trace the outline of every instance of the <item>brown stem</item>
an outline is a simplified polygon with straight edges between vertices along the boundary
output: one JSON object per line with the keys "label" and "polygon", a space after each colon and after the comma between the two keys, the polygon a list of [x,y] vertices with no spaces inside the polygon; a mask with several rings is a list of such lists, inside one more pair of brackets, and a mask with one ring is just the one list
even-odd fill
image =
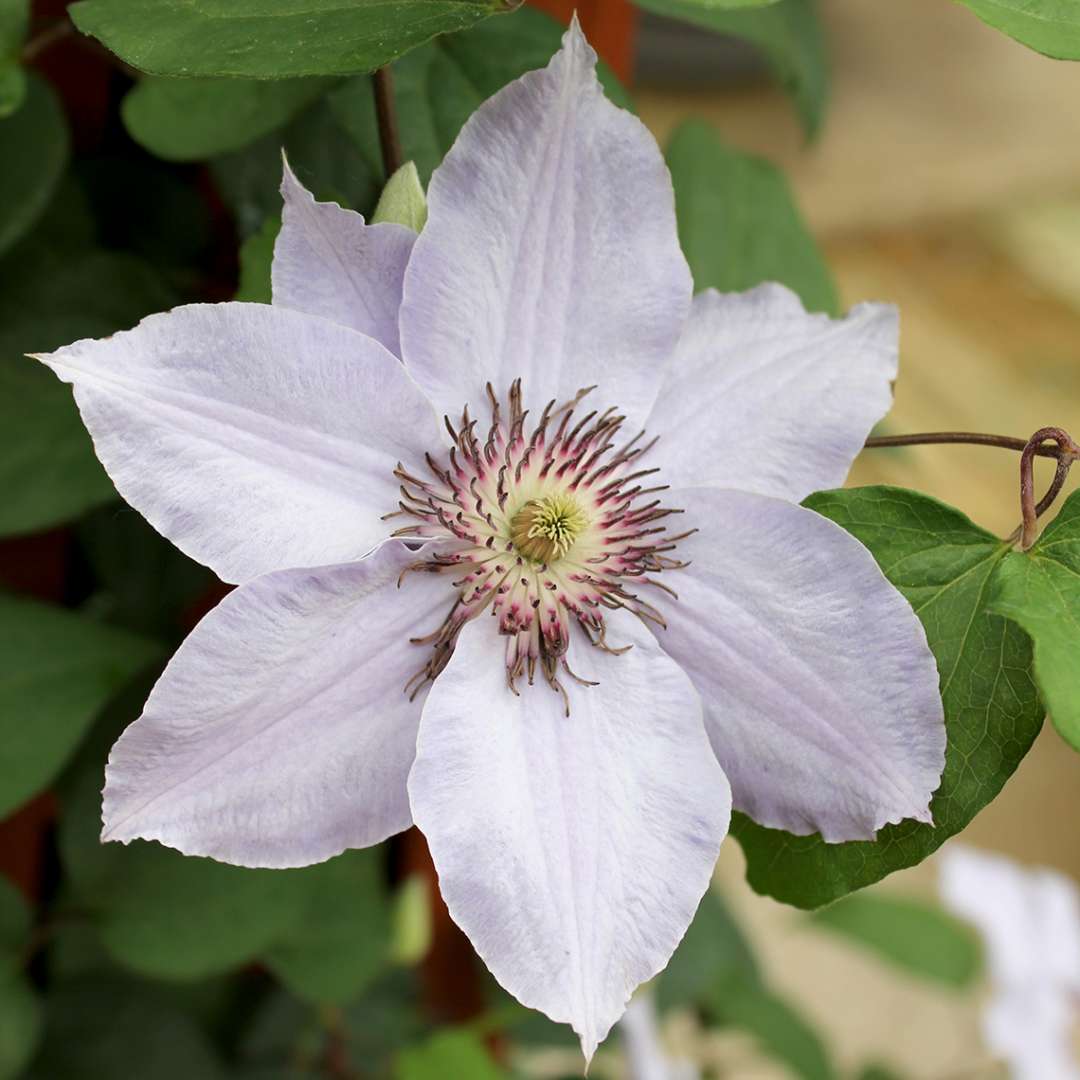
{"label": "brown stem", "polygon": [[388,180],[404,162],[397,122],[391,69],[387,65],[377,69],[373,74],[373,84],[378,131],[383,165]]}
{"label": "brown stem", "polygon": [[[868,438],[864,444],[865,448],[882,448],[932,444],[966,444],[992,446],[1023,452],[1029,443],[1027,439],[991,434],[955,431],[918,433],[892,436],[880,436]],[[1035,451],[1036,455],[1057,458],[1060,452],[1053,448],[1043,447]]]}
{"label": "brown stem", "polygon": [[[1080,448],[1062,428],[1046,427],[1034,433],[1022,452],[1020,466],[1022,523],[1020,531],[1020,549],[1026,551],[1032,547],[1038,535],[1038,518],[1052,503],[1063,486],[1072,462],[1080,458]],[[1034,493],[1034,458],[1046,442],[1056,442],[1057,467],[1054,478],[1045,496],[1036,505]]]}
{"label": "brown stem", "polygon": [[43,30],[25,44],[20,53],[20,59],[22,63],[29,64],[42,52],[50,46],[73,32],[73,24],[66,18],[54,23]]}

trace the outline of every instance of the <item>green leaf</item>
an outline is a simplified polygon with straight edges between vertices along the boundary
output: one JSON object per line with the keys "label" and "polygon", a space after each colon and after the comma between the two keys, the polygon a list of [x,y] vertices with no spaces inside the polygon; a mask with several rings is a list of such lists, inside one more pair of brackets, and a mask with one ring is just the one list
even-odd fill
{"label": "green leaf", "polygon": [[22,354],[48,351],[84,337],[99,337],[132,325],[146,313],[172,306],[174,298],[148,264],[130,255],[94,250],[65,251],[31,237],[0,262],[0,491],[0,536],[35,531],[76,518],[91,508],[118,498],[94,454],[88,434],[78,415],[70,389],[42,365]]}
{"label": "green leaf", "polygon": [[194,1022],[153,986],[113,976],[101,978],[83,978],[54,989],[48,998],[45,1034],[41,1051],[28,1076],[28,1080],[222,1080],[228,1075],[213,1048]]}
{"label": "green leaf", "polygon": [[104,705],[126,682],[158,656],[158,648],[140,637],[110,628],[58,608],[0,594],[0,818],[44,788],[58,773]]}
{"label": "green leaf", "polygon": [[394,1080],[445,1080],[450,1077],[466,1077],[470,1080],[505,1080],[506,1074],[494,1061],[479,1037],[467,1031],[457,1029],[438,1032],[420,1046],[403,1051],[398,1057]]}
{"label": "green leaf", "polygon": [[1031,636],[1034,646],[1035,679],[1054,725],[1073,748],[1080,750],[1080,492],[1074,492],[1063,505],[1057,516],[1028,553],[1009,552],[995,578],[990,609],[1017,622]]}
{"label": "green leaf", "polygon": [[918,863],[966,825],[999,791],[1027,752],[1041,726],[1044,712],[1031,677],[1031,644],[1017,625],[989,611],[991,579],[1008,551],[1008,545],[972,523],[964,514],[931,498],[899,488],[868,487],[815,494],[805,504],[840,524],[868,547],[891,582],[910,600],[923,624],[939,668],[948,740],[945,771],[931,805],[934,826],[907,821],[881,829],[875,841],[826,845],[818,835],[799,837],[760,826],[737,814],[732,829],[747,855],[747,878],[754,889],[802,908],[818,907],[899,869]]}
{"label": "green leaf", "polygon": [[706,892],[681,943],[657,981],[657,1001],[660,1009],[699,1004],[710,999],[718,985],[732,983],[755,984],[760,982],[760,975],[749,945],[725,904],[714,888]]}
{"label": "green leaf", "polygon": [[281,219],[278,215],[267,218],[260,229],[245,240],[239,250],[240,277],[235,300],[271,304],[272,294],[271,271],[274,248],[281,225]]}
{"label": "green leaf", "polygon": [[706,123],[689,120],[674,132],[666,156],[674,184],[680,241],[692,270],[696,290],[712,287],[724,291],[741,291],[766,281],[778,281],[797,291],[808,310],[838,314],[839,305],[834,281],[817,245],[805,227],[783,174],[765,160],[741,153],[726,145]]}
{"label": "green leaf", "polygon": [[42,1026],[42,1014],[40,1002],[25,978],[13,973],[0,974],[0,1080],[11,1080],[23,1074],[23,1070],[31,1058],[40,1039]]}
{"label": "green leaf", "polygon": [[811,918],[814,925],[840,935],[872,951],[889,962],[915,975],[956,987],[967,987],[978,975],[981,963],[981,952],[978,939],[967,925],[937,907],[907,899],[871,893],[864,893],[847,897],[814,913]]}
{"label": "green leaf", "polygon": [[383,190],[371,219],[371,223],[390,222],[404,225],[416,232],[420,232],[427,220],[427,208],[426,197],[414,162],[408,161],[391,176]]}
{"label": "green leaf", "polygon": [[196,161],[239,149],[282,127],[295,115],[334,85],[331,79],[293,79],[270,81],[231,79],[193,79],[149,77],[141,81],[124,98],[121,109],[124,124],[133,138],[153,154],[171,161]]}
{"label": "green leaf", "polygon": [[303,872],[308,898],[296,922],[264,955],[265,962],[295,994],[318,1003],[345,1004],[364,990],[387,965],[390,936],[390,911],[382,876],[380,853],[372,849],[348,852]]}
{"label": "green leaf", "polygon": [[658,14],[683,20],[722,34],[740,38],[752,43],[761,51],[775,77],[792,98],[807,136],[813,138],[821,129],[828,95],[828,64],[824,36],[818,19],[814,0],[784,0],[764,6],[746,5],[745,10],[728,10],[729,5],[717,5],[696,0],[636,0],[639,6]]}
{"label": "green leaf", "polygon": [[260,956],[292,931],[305,909],[310,894],[304,870],[248,870],[203,858],[187,857],[153,842],[135,841],[128,845],[100,843],[102,769],[96,757],[72,779],[64,795],[59,844],[75,907],[89,912],[105,947],[116,962],[139,974],[161,979],[191,980],[223,973]]}
{"label": "green leaf", "polygon": [[821,1038],[802,1016],[783,999],[758,982],[747,980],[734,980],[717,986],[711,999],[708,1014],[718,1023],[739,1029],[753,1036],[763,1051],[770,1057],[787,1065],[794,1076],[807,1080],[833,1080],[837,1075]]}
{"label": "green leaf", "polygon": [[495,13],[502,5],[495,0],[402,0],[343,4],[338,0],[299,0],[285,5],[279,0],[81,0],[68,9],[78,29],[99,39],[129,64],[151,74],[179,76],[233,76],[268,79],[318,75],[337,75],[372,71],[439,34],[462,30]]}
{"label": "green leaf", "polygon": [[30,78],[25,99],[17,112],[0,121],[0,208],[0,253],[5,252],[25,234],[46,209],[63,172],[68,157],[68,135],[63,113],[54,91],[37,76]]}
{"label": "green leaf", "polygon": [[[215,158],[211,166],[221,191],[237,218],[241,235],[246,237],[265,227],[267,219],[280,217],[282,206],[280,191],[283,148],[294,171],[319,199],[336,201],[345,206],[367,210],[374,204],[382,183],[382,168],[377,159],[377,136],[369,146],[359,146],[330,106],[329,99],[321,99],[303,111],[283,130],[265,137],[239,151]],[[369,79],[359,80],[370,94]]]}
{"label": "green leaf", "polygon": [[20,61],[20,51],[27,34],[29,18],[29,0],[0,0],[0,120],[6,119],[18,110],[25,99],[27,83]]}
{"label": "green leaf", "polygon": [[1071,60],[1080,59],[1080,8],[1074,0],[960,0],[985,22],[1033,49],[1053,58]]}
{"label": "green leaf", "polygon": [[20,1074],[32,1055],[40,1035],[41,1013],[38,999],[22,973],[24,954],[31,928],[31,915],[23,896],[4,876],[0,874],[0,1080],[8,1080]]}
{"label": "green leaf", "polygon": [[78,526],[78,538],[82,550],[94,572],[99,588],[89,603],[99,617],[121,627],[173,642],[191,627],[194,607],[218,581],[213,572],[189,559],[156,531],[136,512],[126,507],[104,507],[90,514]]}

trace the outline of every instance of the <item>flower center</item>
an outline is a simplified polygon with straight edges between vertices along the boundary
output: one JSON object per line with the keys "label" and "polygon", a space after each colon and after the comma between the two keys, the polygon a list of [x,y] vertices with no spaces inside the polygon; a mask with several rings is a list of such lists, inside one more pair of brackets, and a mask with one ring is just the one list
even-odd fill
{"label": "flower center", "polygon": [[589,524],[589,519],[575,498],[570,494],[562,492],[530,500],[510,520],[510,538],[517,552],[533,563],[548,564],[563,558]]}
{"label": "flower center", "polygon": [[590,645],[617,653],[606,641],[605,610],[624,609],[663,627],[663,616],[644,594],[654,588],[674,597],[672,590],[657,580],[659,573],[685,565],[670,555],[687,532],[670,535],[666,519],[683,511],[664,507],[656,496],[667,489],[664,485],[645,486],[658,469],[637,467],[654,445],[639,434],[619,445],[624,418],[613,408],[574,418],[586,389],[566,404],[548,403],[529,431],[519,379],[509,389],[506,414],[490,383],[486,389],[492,419],[484,438],[466,406],[458,423],[445,419],[452,443],[447,454],[426,454],[423,469],[410,470],[400,463],[394,473],[400,484],[399,509],[386,517],[403,516],[413,519],[393,535],[426,544],[409,570],[448,575],[449,612],[439,629],[412,642],[430,647],[429,657],[405,690],[414,695],[445,668],[464,624],[489,611],[506,640],[505,657],[508,685],[515,694],[521,677],[532,684],[537,671],[565,697],[561,674],[577,679],[566,660],[574,626]]}

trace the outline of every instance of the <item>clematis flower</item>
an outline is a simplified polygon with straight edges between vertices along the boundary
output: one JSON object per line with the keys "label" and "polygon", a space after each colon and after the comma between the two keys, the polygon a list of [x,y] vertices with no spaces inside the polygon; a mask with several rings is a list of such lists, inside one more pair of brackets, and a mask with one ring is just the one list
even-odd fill
{"label": "clematis flower", "polygon": [[629,1080],[700,1080],[700,1071],[693,1062],[683,1058],[672,1057],[664,1046],[655,998],[649,988],[644,988],[631,999],[620,1021]]}
{"label": "clematis flower", "polygon": [[660,151],[640,121],[606,101],[595,74],[595,55],[574,24],[549,66],[506,86],[472,116],[430,182],[428,221],[420,235],[317,201],[285,170],[283,227],[273,255],[273,306],[238,303],[184,306],[101,341],[82,341],[40,358],[70,384],[101,459],[123,497],[184,552],[239,586],[189,636],[109,758],[104,796],[104,839],[144,838],[241,866],[296,867],[377,842],[416,823],[428,840],[448,908],[499,982],[522,1002],[574,1027],[590,1057],[639,985],[665,966],[706,888],[734,804],[764,824],[837,841],[872,837],[887,821],[924,820],[943,766],[944,732],[936,666],[917,618],[858,541],[797,503],[811,490],[840,484],[871,426],[888,408],[897,367],[895,312],[863,304],[842,321],[811,314],[782,286],[695,297],[676,234],[672,187]]}
{"label": "clematis flower", "polygon": [[985,942],[993,994],[982,1016],[985,1043],[1008,1064],[1014,1080],[1080,1080],[1080,1069],[1072,1039],[1080,1014],[1080,895],[1074,882],[1052,869],[1025,869],[1008,858],[952,844],[939,857],[939,888],[947,907],[973,924]]}

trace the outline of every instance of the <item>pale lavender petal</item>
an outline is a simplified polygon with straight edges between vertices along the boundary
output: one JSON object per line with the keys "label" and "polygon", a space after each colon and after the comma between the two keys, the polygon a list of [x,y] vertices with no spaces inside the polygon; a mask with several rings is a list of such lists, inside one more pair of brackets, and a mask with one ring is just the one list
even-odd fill
{"label": "pale lavender petal", "polygon": [[425,706],[409,790],[414,817],[427,838],[449,910],[500,983],[521,1002],[575,1028],[587,1059],[623,1012],[633,989],[663,968],[684,933],[707,886],[729,820],[730,790],[704,735],[700,703],[688,679],[631,615],[615,612],[610,620],[608,641],[634,648],[616,657],[578,641],[568,659],[578,677],[600,684],[588,687],[563,674],[570,707],[541,679],[515,697],[507,687],[503,642],[487,618],[466,625],[448,668],[439,676]]}
{"label": "pale lavender petal", "polygon": [[693,1063],[685,1059],[670,1056],[663,1044],[655,998],[650,987],[643,987],[631,1000],[619,1024],[623,1037],[624,1054],[627,1066],[628,1080],[699,1080],[700,1072]]}
{"label": "pale lavender petal", "polygon": [[946,907],[975,926],[983,938],[994,991],[982,1019],[987,1044],[1010,1064],[1012,1075],[1022,1080],[1077,1080],[1080,1068],[1072,1042],[1077,996],[1080,992],[1080,893],[1075,882],[1059,872],[1044,868],[1025,868],[1003,856],[951,844],[938,856],[939,884]]}
{"label": "pale lavender petal", "polygon": [[836,524],[799,506],[755,494],[708,488],[673,490],[666,502],[686,509],[687,524],[701,530],[680,543],[677,555],[691,564],[663,577],[679,598],[661,606],[668,628],[655,631],[663,648],[686,669],[702,697],[710,741],[731,783],[735,806],[763,825],[803,834],[818,832],[829,842],[872,838],[881,826],[908,818],[930,822],[929,801],[943,770],[946,739],[937,668],[922,627],[908,602],[884,577],[868,550]]}
{"label": "pale lavender petal", "polygon": [[898,362],[898,321],[895,309],[883,304],[859,304],[842,320],[805,312],[797,295],[779,284],[767,284],[741,294],[720,294],[711,289],[696,296],[689,320],[648,425],[650,435],[658,435],[665,480],[673,485],[706,485],[752,491],[798,502],[811,492],[841,485],[873,425],[890,409]]}
{"label": "pale lavender petal", "polygon": [[397,508],[398,483],[392,473],[398,460],[416,461],[441,439],[435,413],[398,361],[373,339],[327,321],[269,305],[232,303],[183,307],[145,319],[137,328],[99,340],[83,340],[39,358],[75,388],[75,397],[98,454],[121,495],[157,529],[191,557],[213,568],[225,581],[242,582],[274,569],[327,564],[361,557],[391,531],[380,516]]}
{"label": "pale lavender petal", "polygon": [[404,273],[417,234],[405,227],[391,222],[368,225],[360,214],[330,202],[317,202],[285,162],[281,191],[284,200],[282,226],[275,244],[272,268],[273,304],[329,319],[374,338],[396,355],[400,355],[398,320]]}
{"label": "pale lavender petal", "polygon": [[103,840],[152,839],[185,852],[243,866],[288,867],[323,861],[345,849],[371,845],[411,825],[406,785],[414,754],[421,701],[410,701],[403,688],[426,661],[425,650],[408,640],[437,628],[451,602],[445,579],[435,574],[401,573],[420,556],[398,541],[389,541],[360,562],[332,567],[274,572],[239,587],[205,618],[179,649],[149,697],[143,716],[126,730],[112,750],[106,773]]}
{"label": "pale lavender petal", "polygon": [[677,242],[671,179],[653,138],[639,120],[606,100],[594,71],[596,57],[574,22],[550,65],[509,84],[472,115],[429,184],[429,219],[415,246],[406,275],[401,320],[402,349],[406,364],[440,410],[457,417],[466,403],[482,406],[487,380],[501,393],[519,375],[530,403],[569,399],[582,387],[598,383],[604,403],[616,402],[634,426],[643,424],[686,316],[692,287],[688,269]]}

